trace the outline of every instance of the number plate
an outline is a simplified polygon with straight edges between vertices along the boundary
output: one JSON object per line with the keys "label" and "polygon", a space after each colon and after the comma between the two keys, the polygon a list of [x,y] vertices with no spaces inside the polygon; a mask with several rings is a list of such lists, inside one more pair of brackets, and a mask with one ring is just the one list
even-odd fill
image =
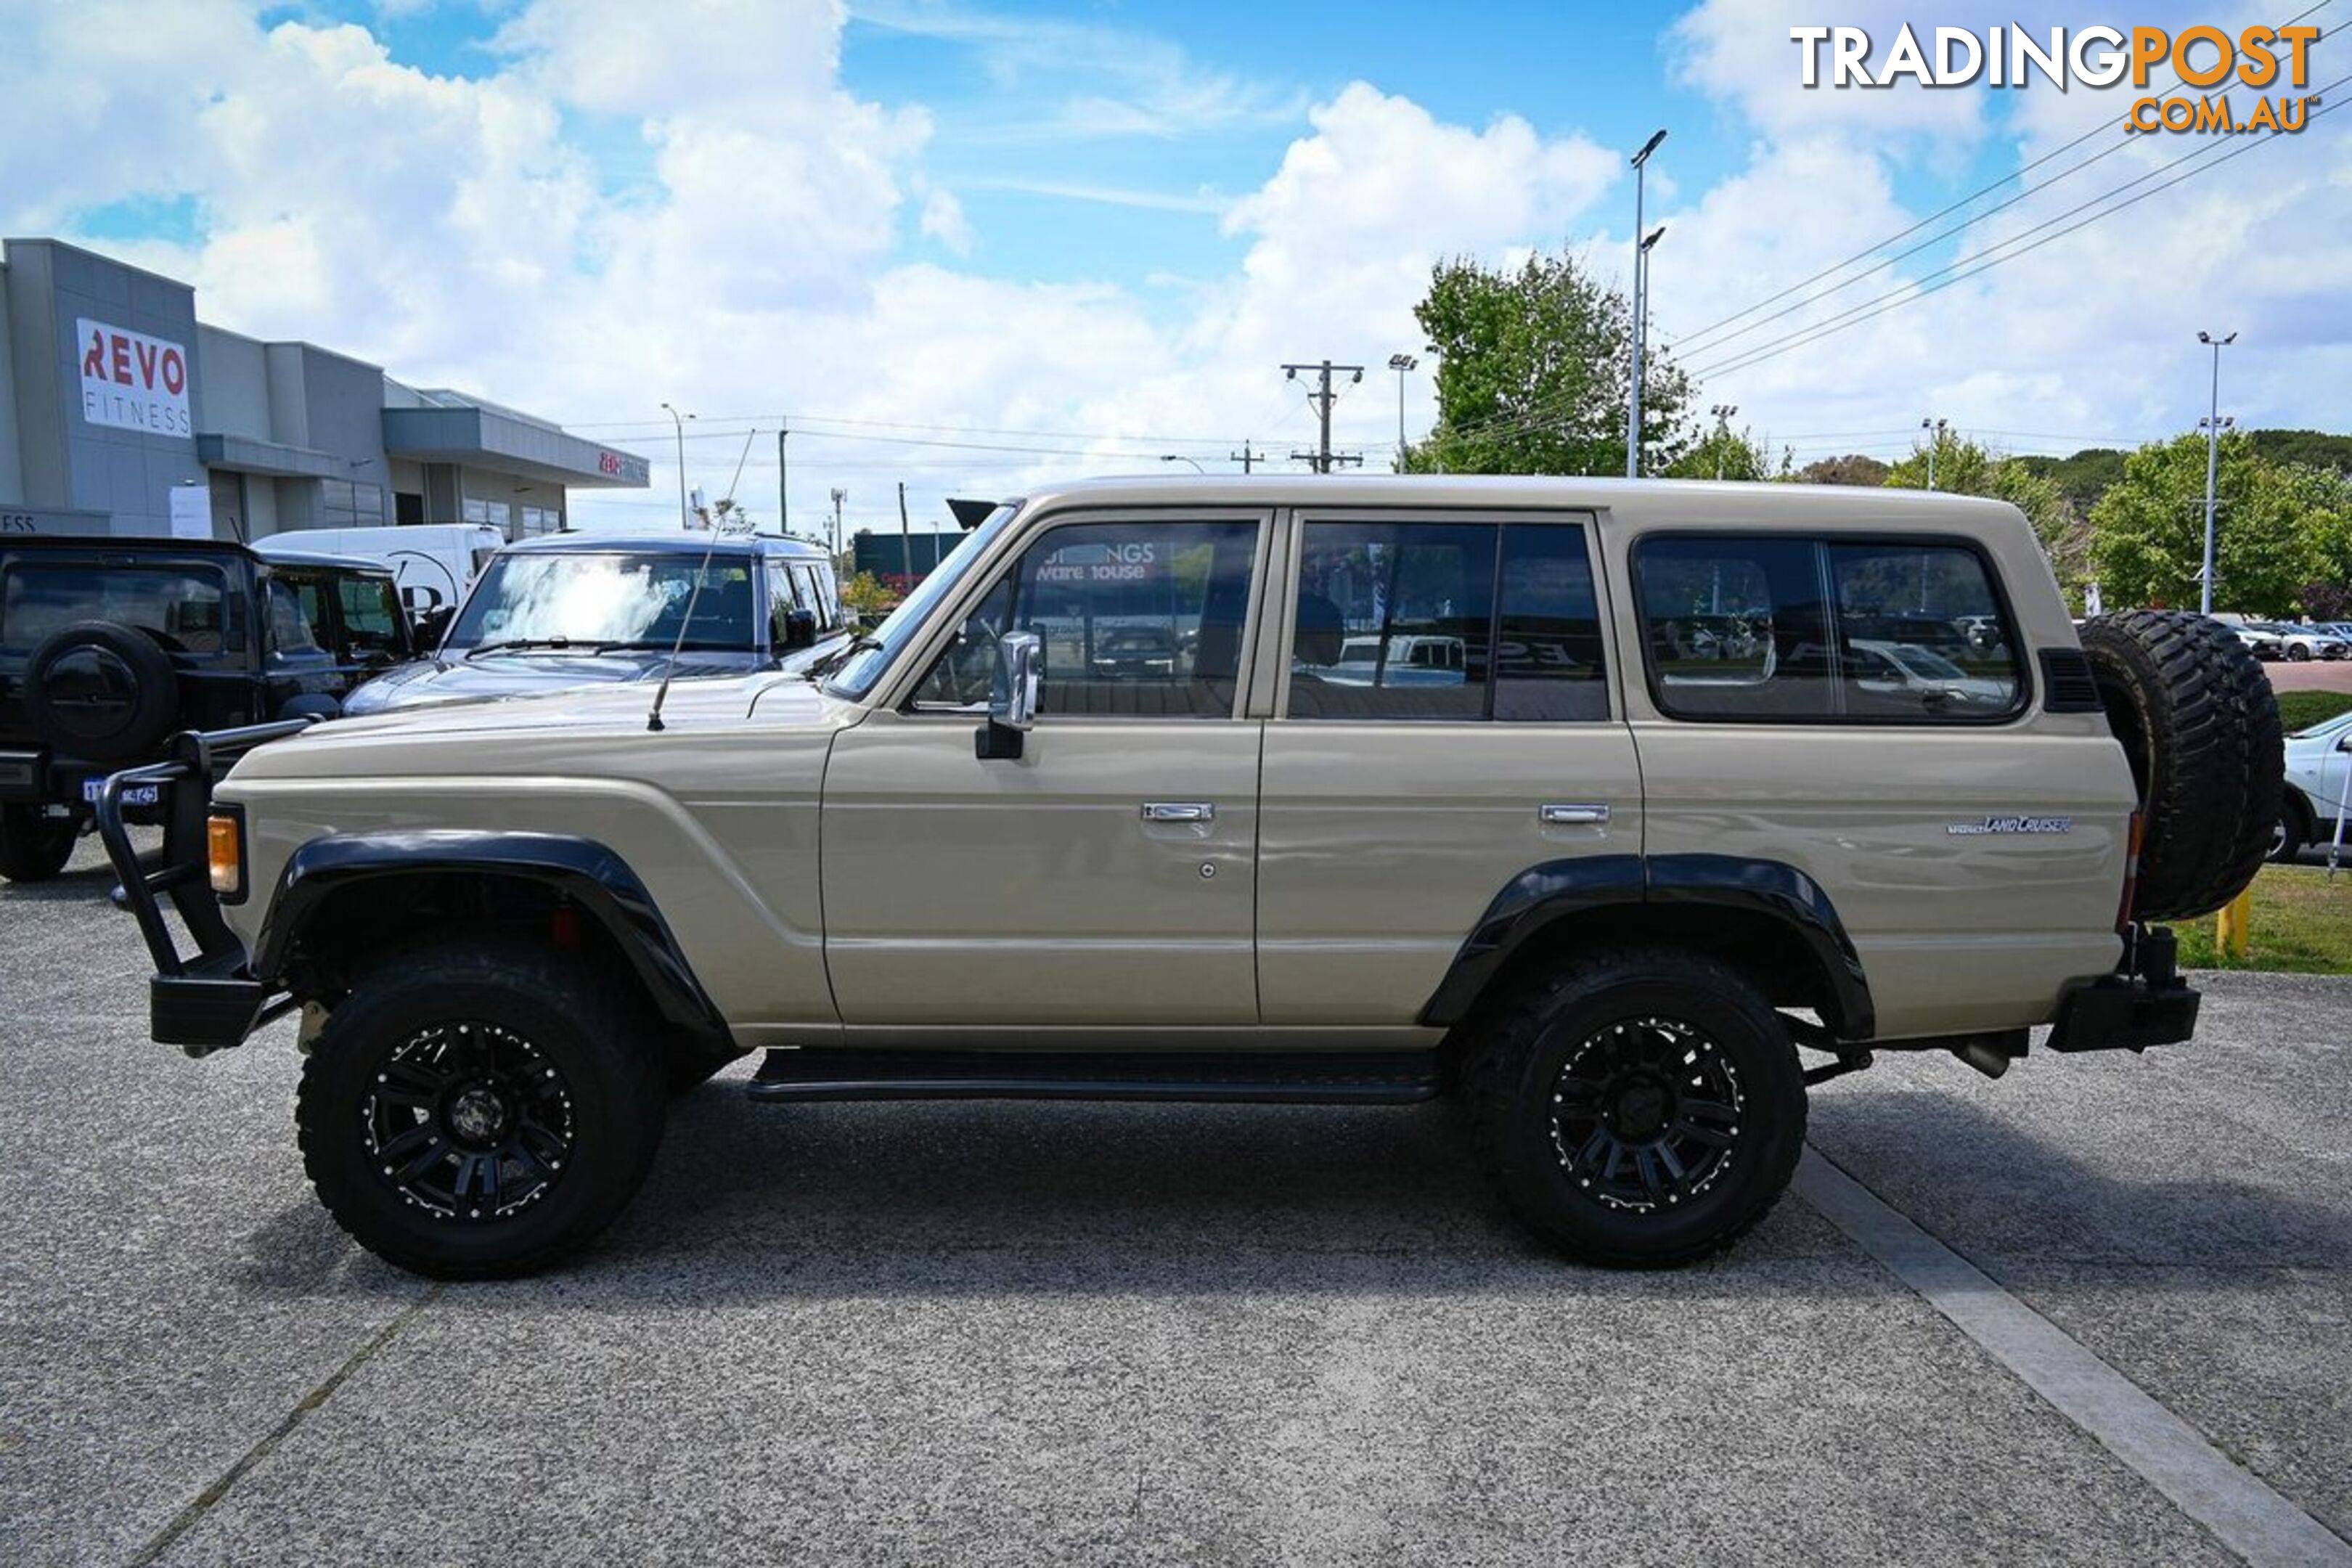
{"label": "number plate", "polygon": [[[127,787],[121,794],[121,803],[127,806],[152,806],[159,804],[162,787],[158,783]],[[94,803],[100,798],[105,780],[94,777],[83,780],[82,794],[85,802]]]}

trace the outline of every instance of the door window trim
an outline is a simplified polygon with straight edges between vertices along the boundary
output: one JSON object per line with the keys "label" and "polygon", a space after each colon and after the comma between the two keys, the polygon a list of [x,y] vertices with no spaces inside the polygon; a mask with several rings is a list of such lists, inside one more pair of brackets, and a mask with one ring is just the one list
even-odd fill
{"label": "door window trim", "polygon": [[[1268,572],[1273,508],[1158,504],[1128,508],[1090,507],[1045,510],[1034,522],[1008,530],[991,558],[975,563],[953,596],[934,610],[934,623],[910,641],[898,664],[877,679],[868,700],[873,709],[892,710],[908,721],[967,723],[985,715],[985,705],[918,708],[915,698],[922,680],[965,620],[1045,536],[1066,528],[1126,524],[1247,523],[1256,530],[1251,559],[1252,581],[1241,624],[1243,637],[1234,701],[1226,721],[1244,719],[1259,648],[1253,634],[1260,624]],[[1035,719],[1039,729],[1077,723],[1194,723],[1217,721],[1214,716],[1060,714],[1042,710]]]}
{"label": "door window trim", "polygon": [[[1285,592],[1277,616],[1273,697],[1266,716],[1278,722],[1331,728],[1346,725],[1407,725],[1416,729],[1469,728],[1554,729],[1574,731],[1625,721],[1618,655],[1610,630],[1612,624],[1597,511],[1590,510],[1463,509],[1370,505],[1341,508],[1295,508],[1286,516]],[[1495,526],[1497,530],[1496,555],[1497,577],[1492,616],[1498,627],[1502,613],[1500,570],[1504,553],[1501,529],[1514,525],[1580,527],[1594,593],[1597,628],[1603,657],[1601,689],[1607,710],[1591,719],[1501,720],[1485,716],[1427,718],[1376,716],[1348,720],[1293,718],[1289,707],[1297,602],[1307,531],[1317,524],[1362,524]]]}
{"label": "door window trim", "polygon": [[[1637,646],[1649,700],[1659,721],[1684,725],[1729,724],[1794,728],[1895,728],[1948,730],[1999,728],[2025,722],[2037,713],[2039,695],[2008,586],[1991,554],[1979,541],[1961,535],[1896,529],[1846,530],[1722,526],[1689,529],[1665,525],[1643,530],[1626,541],[1624,556],[1632,601],[1625,622]],[[1683,714],[1666,701],[1654,656],[1643,576],[1643,551],[1649,542],[1659,539],[1799,542],[1812,546],[1832,628],[1840,618],[1829,547],[1847,545],[1956,549],[1974,558],[1982,571],[2017,671],[2016,692],[2011,707],[1996,714],[1958,718],[1890,714]],[[1840,637],[1832,637],[1832,653],[1836,658]]]}

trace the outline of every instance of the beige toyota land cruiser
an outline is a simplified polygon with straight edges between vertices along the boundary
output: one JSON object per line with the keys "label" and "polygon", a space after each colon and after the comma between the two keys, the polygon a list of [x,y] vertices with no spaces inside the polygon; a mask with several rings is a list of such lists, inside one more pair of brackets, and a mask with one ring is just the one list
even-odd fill
{"label": "beige toyota land cruiser", "polygon": [[[2057,1052],[2186,1041],[2198,1011],[2158,919],[2216,907],[2252,878],[2278,813],[2280,730],[2264,676],[2228,631],[2193,616],[2145,613],[2074,626],[2025,521],[2005,504],[1895,490],[1578,480],[1312,477],[1082,483],[1003,506],[879,626],[815,672],[612,689],[180,738],[174,762],[116,775],[104,793],[103,829],[151,950],[152,1034],[197,1056],[299,1012],[299,1141],[320,1200],[370,1249],[422,1272],[476,1277],[536,1269],[599,1234],[655,1159],[667,1098],[749,1051],[767,1053],[746,1089],[758,1100],[990,1097],[1348,1102],[1465,1097],[1478,1153],[1511,1209],[1570,1258],[1622,1267],[1679,1264],[1727,1246],[1777,1200],[1800,1153],[1810,1088],[1888,1050],[1941,1051],[1998,1077],[2043,1024]],[[163,784],[172,821],[163,854],[140,861],[121,823],[123,791]]]}

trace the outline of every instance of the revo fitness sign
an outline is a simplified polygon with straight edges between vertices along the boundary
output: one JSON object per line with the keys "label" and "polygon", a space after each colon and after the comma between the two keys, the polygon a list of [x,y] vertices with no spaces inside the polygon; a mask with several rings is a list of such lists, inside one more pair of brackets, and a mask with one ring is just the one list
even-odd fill
{"label": "revo fitness sign", "polygon": [[184,346],[84,318],[77,320],[82,410],[87,424],[184,438],[194,435],[188,395],[189,371]]}

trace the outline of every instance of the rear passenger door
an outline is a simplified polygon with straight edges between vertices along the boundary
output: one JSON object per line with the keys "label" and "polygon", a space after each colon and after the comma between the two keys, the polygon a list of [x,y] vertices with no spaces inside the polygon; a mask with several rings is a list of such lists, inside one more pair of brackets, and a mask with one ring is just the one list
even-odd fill
{"label": "rear passenger door", "polygon": [[1262,769],[1258,919],[1259,996],[1264,1023],[1412,1027],[1468,934],[1504,887],[1533,868],[1597,857],[1637,857],[1643,834],[1640,779],[1602,635],[1606,590],[1594,566],[1592,519],[1583,513],[1413,513],[1302,511],[1286,531],[1293,568]]}

